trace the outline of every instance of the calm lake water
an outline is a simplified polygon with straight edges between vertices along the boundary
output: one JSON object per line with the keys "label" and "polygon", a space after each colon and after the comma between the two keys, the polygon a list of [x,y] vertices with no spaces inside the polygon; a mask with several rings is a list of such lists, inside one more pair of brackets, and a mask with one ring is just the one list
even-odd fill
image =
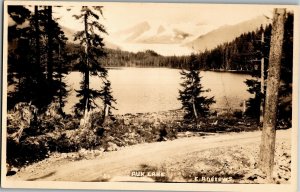
{"label": "calm lake water", "polygon": [[[179,95],[180,84],[182,81],[180,78],[180,70],[176,69],[162,68],[116,68],[112,69],[109,69],[109,79],[112,84],[113,95],[117,101],[116,107],[118,111],[112,111],[116,114],[152,112],[163,111],[175,109],[179,109],[181,107],[181,103],[177,99]],[[242,109],[242,102],[252,96],[247,91],[247,87],[244,81],[248,78],[252,78],[248,75],[223,72],[219,72],[201,71],[200,74],[202,77],[201,81],[204,88],[212,90],[205,95],[215,97],[216,103],[212,105],[212,108],[223,109]],[[81,73],[77,72],[72,72],[66,77],[66,81],[70,88],[71,92],[65,107],[65,112],[70,113],[74,104],[79,100],[76,96],[75,89],[79,89],[79,83],[82,78]],[[99,89],[100,81],[96,76],[91,79],[91,87]],[[97,101],[101,106],[101,101]]]}

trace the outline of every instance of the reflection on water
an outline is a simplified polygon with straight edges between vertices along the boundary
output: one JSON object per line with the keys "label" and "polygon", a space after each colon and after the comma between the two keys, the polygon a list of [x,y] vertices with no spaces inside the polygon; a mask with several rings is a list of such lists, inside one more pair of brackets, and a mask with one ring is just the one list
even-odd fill
{"label": "reflection on water", "polygon": [[[119,111],[112,111],[118,114],[151,112],[162,111],[181,108],[181,104],[177,99],[179,95],[178,91],[181,87],[180,70],[164,68],[121,68],[121,70],[109,69],[109,78],[112,84],[113,95],[117,100],[116,106]],[[241,104],[251,96],[247,91],[247,87],[244,81],[251,76],[247,75],[221,72],[214,72],[204,71],[199,73],[202,77],[201,81],[204,88],[212,90],[205,95],[215,97],[216,103],[211,106],[214,108],[237,109],[241,109]],[[81,74],[78,72],[72,72],[66,77],[67,84],[70,86],[71,92],[65,107],[65,112],[70,113],[73,105],[77,102],[76,93],[74,89],[79,89],[79,83],[82,78]],[[91,87],[99,89],[100,81],[96,76],[91,79]],[[101,106],[101,101],[97,101]]]}

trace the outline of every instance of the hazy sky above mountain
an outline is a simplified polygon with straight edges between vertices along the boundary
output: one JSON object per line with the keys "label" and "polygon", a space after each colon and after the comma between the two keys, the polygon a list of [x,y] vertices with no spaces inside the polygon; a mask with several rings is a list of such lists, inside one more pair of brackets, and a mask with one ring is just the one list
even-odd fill
{"label": "hazy sky above mountain", "polygon": [[[155,31],[161,26],[167,29],[176,29],[191,34],[191,38],[196,38],[201,35],[225,25],[232,25],[263,15],[272,16],[272,7],[258,6],[235,6],[227,4],[215,6],[213,6],[202,4],[179,4],[171,3],[167,4],[157,3],[102,3],[104,2],[98,4],[104,6],[103,11],[104,17],[101,22],[105,27],[109,35],[105,37],[107,41],[116,44],[125,50],[134,51],[142,51],[146,49],[152,48],[160,53],[165,55],[180,54],[188,54],[192,51],[178,44],[162,45],[137,44],[124,42],[124,37],[121,35],[114,35],[118,32],[123,31],[133,26],[146,21],[151,27]],[[70,6],[57,7],[53,8],[54,16],[60,19],[57,21],[63,26],[75,31],[82,30],[84,26],[81,22],[77,21],[73,16],[75,14],[79,14],[82,3],[70,4]]]}
{"label": "hazy sky above mountain", "polygon": [[[145,21],[156,30],[160,26],[167,28],[178,29],[193,35],[192,38],[195,38],[221,26],[226,25],[233,25],[256,17],[263,14],[272,17],[272,9],[261,6],[256,7],[224,5],[211,7],[213,6],[197,4],[176,4],[172,3],[168,4],[142,3],[101,3],[104,7],[103,11],[104,17],[102,21],[106,28],[110,36],[106,37],[108,41],[118,45],[123,49],[131,51],[142,51],[146,49],[153,49],[158,52],[165,55],[180,54],[190,54],[191,50],[178,44],[162,45],[134,43],[129,43],[123,42],[122,36],[118,35],[113,35],[117,32],[125,30],[133,26]],[[81,7],[75,7],[68,11],[64,8],[57,9],[57,16],[61,18],[59,22],[63,25],[74,30],[82,29],[83,25],[77,21],[71,16],[78,13]]]}
{"label": "hazy sky above mountain", "polygon": [[[126,29],[139,23],[146,21],[155,26],[161,25],[166,26],[171,25],[185,27],[188,32],[194,28],[198,28],[200,33],[204,33],[221,26],[235,24],[264,14],[270,16],[272,15],[272,9],[261,6],[252,7],[225,5],[210,7],[212,6],[197,4],[180,4],[168,3],[170,4],[154,3],[102,3],[98,5],[105,6],[103,10],[104,16],[103,22],[110,33],[111,33]],[[73,14],[79,14],[80,7],[74,6],[71,11],[68,11],[64,8],[58,8],[55,10],[57,14],[56,15],[61,18],[59,22],[66,27],[76,30],[83,27],[83,26],[72,17]]]}

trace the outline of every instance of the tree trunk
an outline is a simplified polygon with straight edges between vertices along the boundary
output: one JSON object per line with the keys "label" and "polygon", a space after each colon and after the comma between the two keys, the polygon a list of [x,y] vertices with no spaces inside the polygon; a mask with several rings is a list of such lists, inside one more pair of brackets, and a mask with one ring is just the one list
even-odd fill
{"label": "tree trunk", "polygon": [[40,40],[39,42],[40,37],[39,20],[39,15],[38,17],[39,13],[38,6],[35,6],[34,9],[34,20],[35,36],[35,40],[36,46],[35,44],[36,50],[36,56],[35,54],[36,59],[35,63],[37,68],[41,67],[40,66]]}
{"label": "tree trunk", "polygon": [[[58,44],[58,69],[59,83],[61,84],[63,83],[62,74],[62,67],[61,50],[61,46],[59,42]],[[63,97],[63,87],[61,86],[59,86],[59,92],[58,99],[59,105],[59,109],[58,109],[60,114],[63,116],[65,116],[64,112],[63,111],[63,104],[64,106]]]}
{"label": "tree trunk", "polygon": [[[265,79],[264,74],[264,56],[262,56],[261,61],[261,94],[260,109],[260,115],[259,122],[261,126],[263,123],[264,108],[263,104],[264,106],[264,77]],[[264,46],[264,33],[262,30],[261,45]]]}
{"label": "tree trunk", "polygon": [[277,109],[278,101],[278,92],[280,81],[280,68],[281,64],[282,50],[284,30],[284,23],[286,10],[282,8],[277,8],[279,9],[274,9],[274,13],[272,29],[271,43],[270,47],[269,66],[266,95],[265,110],[264,117],[262,134],[260,148],[260,156],[259,165],[261,170],[266,174],[270,183],[272,180],[272,175],[274,163],[275,144],[276,130]]}
{"label": "tree trunk", "polygon": [[84,96],[85,106],[83,120],[83,127],[87,127],[86,126],[89,120],[90,103],[89,94],[89,58],[88,54],[89,50],[88,29],[88,18],[87,14],[84,15],[85,35],[86,40],[85,55],[85,64],[84,81],[84,91],[85,89]]}
{"label": "tree trunk", "polygon": [[52,20],[52,6],[48,6],[47,11],[47,33],[48,41],[47,63],[47,79],[51,87],[52,84],[53,76],[53,43]]}
{"label": "tree trunk", "polygon": [[197,111],[195,105],[195,100],[193,96],[192,103],[193,109],[196,121],[197,123],[198,117]]}
{"label": "tree trunk", "polygon": [[86,106],[88,107],[86,107],[88,111],[90,110],[89,95],[89,65],[89,41],[88,37],[89,39],[88,28],[88,17],[86,13],[84,17],[85,26],[85,30],[86,44],[85,51],[86,61],[85,68],[86,66],[85,73],[85,84],[87,93],[86,94]]}
{"label": "tree trunk", "polygon": [[107,116],[108,116],[109,112],[109,108],[110,106],[106,104],[104,106],[102,117],[102,124],[104,124]]}

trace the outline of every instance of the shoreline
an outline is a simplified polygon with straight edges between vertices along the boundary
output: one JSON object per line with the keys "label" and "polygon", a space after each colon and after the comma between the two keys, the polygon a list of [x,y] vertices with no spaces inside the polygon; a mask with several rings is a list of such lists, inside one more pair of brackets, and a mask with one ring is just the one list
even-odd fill
{"label": "shoreline", "polygon": [[[146,66],[104,66],[106,69],[111,70],[122,70],[124,68],[134,68],[151,69],[168,69],[181,70],[182,68],[163,67],[158,67]],[[254,71],[240,70],[232,70],[214,69],[199,69],[200,72],[217,72],[239,74],[252,75],[250,74]],[[80,71],[74,70],[68,71],[70,72],[78,72]]]}

